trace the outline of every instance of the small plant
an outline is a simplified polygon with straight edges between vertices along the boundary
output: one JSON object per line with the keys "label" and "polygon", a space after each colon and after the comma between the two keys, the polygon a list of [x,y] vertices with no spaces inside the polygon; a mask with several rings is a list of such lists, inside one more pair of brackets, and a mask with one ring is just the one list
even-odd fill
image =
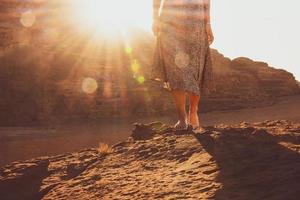
{"label": "small plant", "polygon": [[109,154],[113,152],[112,148],[107,144],[106,143],[102,143],[100,142],[97,150],[98,150],[99,153],[104,154],[104,155]]}

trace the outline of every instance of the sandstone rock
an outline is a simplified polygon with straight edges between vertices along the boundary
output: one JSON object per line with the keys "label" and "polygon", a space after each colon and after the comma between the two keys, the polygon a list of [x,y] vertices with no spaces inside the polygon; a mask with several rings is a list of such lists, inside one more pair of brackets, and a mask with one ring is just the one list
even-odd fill
{"label": "sandstone rock", "polygon": [[152,138],[154,136],[155,132],[152,128],[151,126],[138,123],[134,123],[135,128],[133,129],[131,137],[132,135],[133,139],[138,140],[143,140]]}

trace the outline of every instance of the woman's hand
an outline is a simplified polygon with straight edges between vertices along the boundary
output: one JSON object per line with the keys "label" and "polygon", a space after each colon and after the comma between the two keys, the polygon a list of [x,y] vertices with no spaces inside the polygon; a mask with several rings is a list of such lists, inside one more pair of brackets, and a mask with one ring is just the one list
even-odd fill
{"label": "woman's hand", "polygon": [[153,32],[155,36],[157,36],[160,28],[160,22],[157,20],[153,20],[152,29]]}
{"label": "woman's hand", "polygon": [[211,25],[210,24],[206,24],[206,30],[208,38],[208,42],[210,46],[213,42],[214,40],[213,30],[212,32]]}

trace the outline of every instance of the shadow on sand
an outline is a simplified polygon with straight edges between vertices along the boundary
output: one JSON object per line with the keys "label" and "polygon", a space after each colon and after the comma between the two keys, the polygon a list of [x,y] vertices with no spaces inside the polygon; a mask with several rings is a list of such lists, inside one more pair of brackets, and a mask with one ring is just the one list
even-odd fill
{"label": "shadow on sand", "polygon": [[[252,127],[244,128],[236,128],[220,129],[211,127],[207,127],[207,132],[194,135],[204,148],[214,159],[220,170],[217,180],[223,185],[216,193],[215,199],[241,199],[245,200],[268,199],[284,199],[295,200],[300,198],[300,154],[296,151],[289,149],[288,143],[300,145],[299,137],[286,135],[276,136],[263,129],[256,129]],[[281,145],[280,142],[285,142],[286,145]]]}
{"label": "shadow on sand", "polygon": [[1,196],[0,199],[7,200],[16,200],[20,199],[37,200],[42,198],[51,188],[46,188],[42,191],[41,188],[43,179],[49,175],[49,173],[47,169],[50,161],[45,160],[35,163],[27,163],[27,167],[25,163],[22,170],[22,164],[19,164],[20,170],[16,169],[17,174],[14,174],[15,177],[8,178],[5,180],[0,182],[0,192]]}

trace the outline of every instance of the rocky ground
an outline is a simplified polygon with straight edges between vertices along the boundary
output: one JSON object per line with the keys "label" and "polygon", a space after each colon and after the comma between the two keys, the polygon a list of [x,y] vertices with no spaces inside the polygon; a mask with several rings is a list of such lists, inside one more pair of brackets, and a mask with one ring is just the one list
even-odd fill
{"label": "rocky ground", "polygon": [[214,126],[206,126],[202,131],[175,131],[163,123],[157,122],[146,124],[135,124],[132,134],[127,140],[110,147],[103,145],[98,149],[87,149],[74,153],[51,157],[43,157],[22,162],[14,162],[0,169],[0,194],[2,200],[11,199],[244,199],[300,199],[300,125],[284,120],[258,122],[256,123],[244,123],[229,126],[221,124]]}

